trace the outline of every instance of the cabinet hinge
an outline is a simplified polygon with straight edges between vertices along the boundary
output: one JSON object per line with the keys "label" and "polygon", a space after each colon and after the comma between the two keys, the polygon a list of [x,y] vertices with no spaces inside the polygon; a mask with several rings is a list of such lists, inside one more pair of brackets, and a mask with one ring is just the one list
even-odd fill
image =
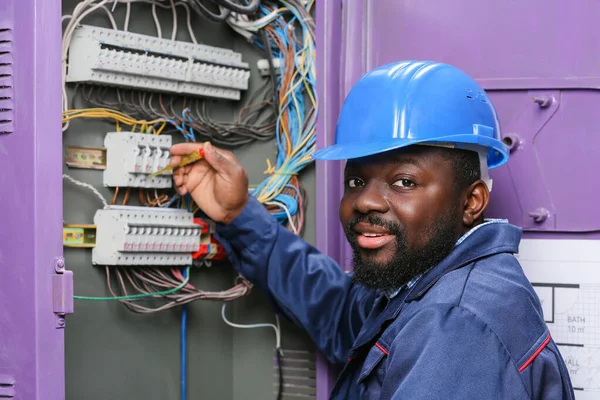
{"label": "cabinet hinge", "polygon": [[55,273],[52,278],[53,310],[57,317],[56,324],[56,328],[60,329],[65,327],[65,316],[74,313],[74,307],[73,272],[65,269],[65,261],[61,256],[54,259],[54,271]]}

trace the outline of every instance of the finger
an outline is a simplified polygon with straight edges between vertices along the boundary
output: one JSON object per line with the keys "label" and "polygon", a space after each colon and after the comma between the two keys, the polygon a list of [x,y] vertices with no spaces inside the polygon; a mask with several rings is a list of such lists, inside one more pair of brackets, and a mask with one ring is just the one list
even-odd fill
{"label": "finger", "polygon": [[188,192],[187,187],[184,185],[183,185],[178,188],[177,189],[178,192],[180,196],[185,196]]}
{"label": "finger", "polygon": [[184,176],[182,172],[176,171],[177,172],[173,174],[173,178],[175,186],[178,187],[182,185],[183,185],[183,176]]}
{"label": "finger", "polygon": [[170,152],[172,156],[181,156],[190,154],[195,152],[199,149],[204,147],[205,145],[206,144],[192,143],[181,143],[179,144],[174,145],[170,148]]}
{"label": "finger", "polygon": [[213,147],[217,153],[233,163],[237,164],[239,163],[235,155],[230,151],[218,148],[215,148],[213,145]]}
{"label": "finger", "polygon": [[217,150],[209,143],[207,143],[204,148],[205,152],[205,158],[212,168],[214,168],[219,174],[229,176],[233,175],[239,172],[241,168],[234,156],[223,150]]}
{"label": "finger", "polygon": [[181,161],[181,156],[172,156],[170,159],[170,166],[174,168],[178,166]]}

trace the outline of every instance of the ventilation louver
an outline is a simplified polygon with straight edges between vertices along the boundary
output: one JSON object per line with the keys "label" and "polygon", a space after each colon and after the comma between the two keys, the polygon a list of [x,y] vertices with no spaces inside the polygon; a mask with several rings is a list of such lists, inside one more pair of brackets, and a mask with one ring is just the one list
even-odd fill
{"label": "ventilation louver", "polygon": [[[315,353],[307,351],[289,350],[284,350],[281,359],[283,382],[282,399],[316,399],[316,358]],[[274,365],[274,391],[277,396],[279,386],[279,369],[276,357]]]}
{"label": "ventilation louver", "polygon": [[4,375],[0,375],[0,399],[11,399],[15,398],[15,380],[10,377]]}
{"label": "ventilation louver", "polygon": [[8,27],[0,25],[0,135],[12,133],[14,129],[13,104],[13,78],[12,74],[13,68],[12,61],[13,63],[12,53],[13,31]]}

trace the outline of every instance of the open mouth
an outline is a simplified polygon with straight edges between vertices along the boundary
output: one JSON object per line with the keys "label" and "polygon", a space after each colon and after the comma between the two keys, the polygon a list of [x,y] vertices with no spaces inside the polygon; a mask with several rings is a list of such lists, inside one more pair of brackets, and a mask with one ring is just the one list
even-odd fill
{"label": "open mouth", "polygon": [[390,231],[383,227],[369,224],[368,223],[360,222],[354,226],[353,230],[357,233],[357,243],[359,247],[372,250],[381,248],[393,241],[395,237]]}

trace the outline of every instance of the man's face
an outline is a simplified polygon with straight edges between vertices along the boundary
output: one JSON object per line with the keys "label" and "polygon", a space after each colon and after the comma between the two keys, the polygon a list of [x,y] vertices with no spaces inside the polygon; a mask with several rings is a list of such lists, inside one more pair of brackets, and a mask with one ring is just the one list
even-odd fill
{"label": "man's face", "polygon": [[354,254],[354,278],[356,282],[379,289],[396,289],[437,264],[450,253],[463,230],[463,204],[455,187],[455,179],[451,163],[436,147],[412,146],[406,148],[374,156],[348,161],[345,170],[345,191],[340,208],[340,218]]}

